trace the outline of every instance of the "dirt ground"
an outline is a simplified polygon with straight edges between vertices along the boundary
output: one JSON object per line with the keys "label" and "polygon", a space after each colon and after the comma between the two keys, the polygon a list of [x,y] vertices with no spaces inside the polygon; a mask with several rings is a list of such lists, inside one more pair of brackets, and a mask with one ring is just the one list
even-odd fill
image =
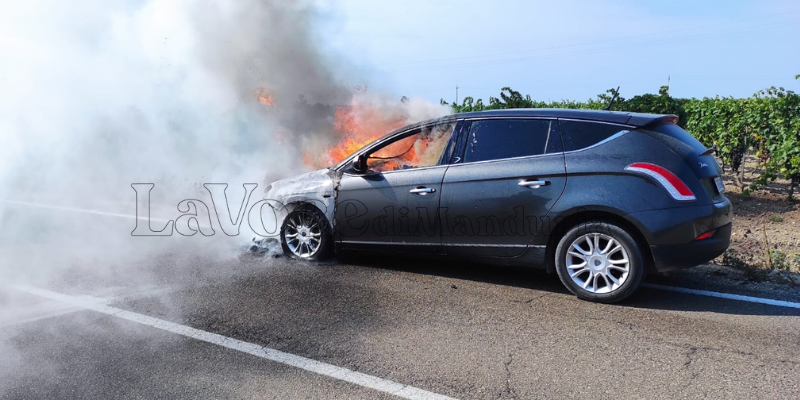
{"label": "dirt ground", "polygon": [[[750,270],[755,274],[765,274],[771,270],[800,272],[800,205],[798,201],[800,198],[795,187],[795,201],[791,202],[787,199],[789,187],[789,181],[779,179],[760,190],[747,192],[737,185],[731,170],[726,165],[724,177],[727,196],[733,204],[733,230],[731,247],[725,255],[715,260],[717,263]],[[749,156],[744,163],[742,185],[746,189],[758,175],[758,163],[755,157]]]}

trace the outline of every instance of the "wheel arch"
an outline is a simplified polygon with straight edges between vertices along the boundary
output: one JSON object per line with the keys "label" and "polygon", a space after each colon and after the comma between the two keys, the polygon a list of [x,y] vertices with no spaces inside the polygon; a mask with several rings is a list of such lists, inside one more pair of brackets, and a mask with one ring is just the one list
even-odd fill
{"label": "wheel arch", "polygon": [[645,264],[645,273],[652,273],[656,271],[654,259],[647,239],[645,235],[636,223],[624,217],[625,214],[618,210],[605,208],[587,209],[585,206],[562,214],[557,220],[556,224],[552,227],[546,247],[545,260],[548,273],[555,273],[555,252],[559,242],[564,235],[571,229],[580,224],[591,221],[598,221],[614,224],[626,230],[633,238],[640,247]]}

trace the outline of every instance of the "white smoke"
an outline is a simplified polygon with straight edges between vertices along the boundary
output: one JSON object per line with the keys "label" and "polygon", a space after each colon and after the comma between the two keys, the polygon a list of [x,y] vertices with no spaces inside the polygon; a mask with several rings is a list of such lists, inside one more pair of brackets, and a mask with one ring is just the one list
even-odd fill
{"label": "white smoke", "polygon": [[58,2],[52,1],[17,2],[0,15],[0,73],[4,88],[0,93],[4,149],[1,172],[15,187],[37,193],[42,185],[54,192],[65,184],[90,183],[91,189],[109,189],[100,196],[130,196],[130,182],[211,181],[239,176],[287,164],[285,158],[293,155],[275,148],[273,134],[280,123],[272,116],[279,111],[267,109],[256,101],[256,89],[265,88],[272,92],[282,110],[292,108],[301,96],[312,103],[333,104],[346,100],[346,85],[331,66],[338,65],[324,58],[310,29],[313,8],[304,2],[269,2],[257,1],[211,2],[187,0],[165,0],[137,4],[99,1]]}
{"label": "white smoke", "polygon": [[[331,15],[312,0],[284,1],[235,0],[62,1],[37,0],[4,4],[0,22],[0,199],[133,215],[135,211],[133,183],[155,183],[151,201],[165,219],[173,219],[181,214],[175,206],[183,199],[201,198],[211,204],[202,183],[227,182],[233,211],[243,193],[242,183],[258,183],[254,198],[263,191],[264,183],[309,169],[302,162],[302,151],[325,149],[339,139],[331,125],[336,107],[353,103],[354,87],[363,80],[362,73],[328,50],[325,41],[337,32],[322,31]],[[215,237],[153,239],[130,237],[135,221],[122,220],[106,224],[94,216],[0,203],[0,257],[5,257],[0,276],[54,278],[56,271],[69,265],[99,271],[121,267],[163,252],[190,252],[176,247],[188,241],[203,250],[231,255],[229,243],[218,228]],[[388,113],[404,115],[409,123],[446,113],[445,108],[418,100],[404,102],[375,93],[361,94],[361,101],[370,101]],[[275,106],[260,104],[258,95],[269,95]],[[210,243],[226,242],[221,249]]]}
{"label": "white smoke", "polygon": [[[131,287],[140,292],[215,283],[251,273],[268,265],[268,259],[239,261],[246,226],[239,237],[226,236],[211,214],[215,236],[133,237],[134,226],[148,222],[129,217],[137,213],[133,183],[154,183],[151,199],[154,218],[175,220],[183,211],[176,208],[183,199],[198,199],[213,207],[203,183],[228,183],[229,208],[235,213],[241,203],[245,183],[259,183],[250,203],[257,201],[267,182],[308,170],[302,152],[326,149],[339,139],[331,124],[337,106],[350,104],[362,73],[326,49],[326,39],[336,35],[324,22],[330,17],[312,1],[204,0],[29,0],[4,3],[0,10],[0,284],[31,284],[66,292],[120,299]],[[10,338],[21,333],[6,327],[0,340],[0,395],[16,385],[15,373],[31,368]],[[399,112],[410,122],[447,112],[441,107],[417,101],[404,103],[373,92],[359,101],[371,101],[391,114]],[[3,285],[0,289],[0,315],[15,315],[30,302],[7,294]],[[35,371],[39,377],[73,366],[48,365]],[[260,104],[258,96],[269,96],[275,106]],[[166,310],[173,309],[168,296],[160,299]],[[166,225],[162,219],[150,224],[157,231]],[[198,212],[201,225],[209,217]]]}

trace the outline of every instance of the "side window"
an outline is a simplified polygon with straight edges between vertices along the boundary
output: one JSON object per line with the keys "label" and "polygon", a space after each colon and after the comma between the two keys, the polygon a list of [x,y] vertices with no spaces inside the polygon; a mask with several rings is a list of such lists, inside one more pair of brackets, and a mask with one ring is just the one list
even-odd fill
{"label": "side window", "polygon": [[[498,119],[496,120],[481,120],[472,122],[468,134],[464,162],[473,162],[527,156],[545,154],[548,148],[555,148],[549,144],[551,129],[551,120]],[[558,135],[553,135],[555,140]]]}
{"label": "side window", "polygon": [[383,172],[432,166],[438,165],[445,149],[452,135],[455,123],[425,127],[409,135],[389,143],[373,151],[369,156],[367,162],[368,168],[375,172]]}
{"label": "side window", "polygon": [[619,132],[626,130],[623,126],[601,123],[581,121],[560,120],[559,123],[563,140],[564,151],[569,151],[582,149],[596,144],[610,137]]}

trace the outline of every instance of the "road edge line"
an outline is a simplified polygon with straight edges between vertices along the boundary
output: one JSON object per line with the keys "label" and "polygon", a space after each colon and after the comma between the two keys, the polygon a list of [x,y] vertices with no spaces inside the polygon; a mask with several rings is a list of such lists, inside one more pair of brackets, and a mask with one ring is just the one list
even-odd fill
{"label": "road edge line", "polygon": [[706,296],[740,301],[763,304],[791,308],[800,309],[800,303],[749,296],[710,291],[661,285],[647,283],[649,284],[643,284],[642,287],[660,290]]}
{"label": "road edge line", "polygon": [[454,398],[375,376],[370,375],[319,361],[217,334],[130,311],[110,306],[84,298],[80,298],[48,290],[20,284],[10,286],[19,291],[101,313],[111,316],[201,341],[217,345],[272,361],[382,392],[410,400],[457,400]]}

